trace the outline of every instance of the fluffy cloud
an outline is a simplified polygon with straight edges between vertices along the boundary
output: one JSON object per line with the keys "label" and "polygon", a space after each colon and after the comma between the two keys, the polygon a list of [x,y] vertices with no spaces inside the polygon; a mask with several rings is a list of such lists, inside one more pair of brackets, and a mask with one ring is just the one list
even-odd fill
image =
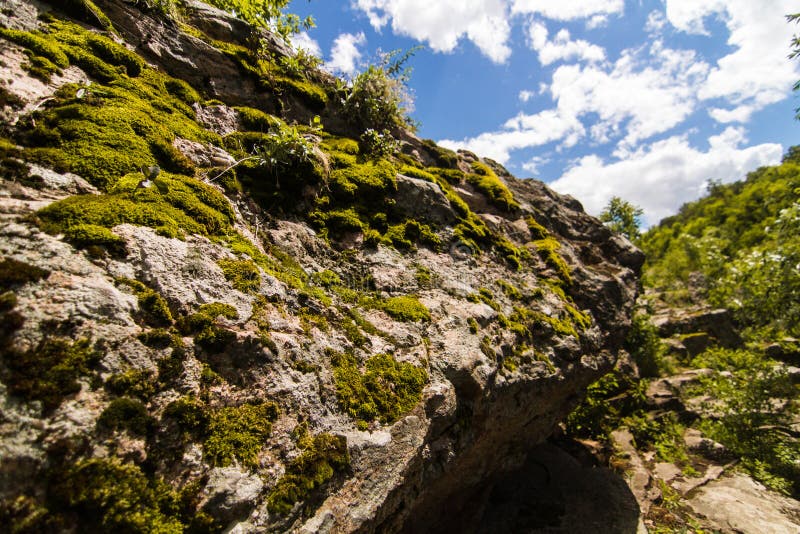
{"label": "fluffy cloud", "polygon": [[356,73],[358,67],[358,63],[362,56],[359,46],[363,46],[366,42],[366,37],[362,31],[357,34],[344,33],[338,36],[334,41],[331,53],[331,59],[325,63],[325,68],[332,72],[345,74],[351,76]]}
{"label": "fluffy cloud", "polygon": [[510,152],[522,148],[539,146],[556,141],[561,141],[563,145],[573,146],[584,133],[583,125],[575,117],[562,115],[558,110],[546,110],[533,115],[521,114],[505,123],[503,131],[483,133],[479,136],[458,141],[454,140],[444,140],[438,141],[441,145],[454,150],[463,148],[504,163],[510,159]]}
{"label": "fluffy cloud", "polygon": [[702,151],[692,147],[685,136],[675,136],[655,143],[638,151],[622,161],[606,162],[594,155],[582,158],[559,179],[550,184],[556,191],[573,195],[581,201],[590,213],[599,214],[612,196],[619,196],[643,208],[647,224],[654,224],[664,217],[676,212],[681,205],[702,195],[709,180],[717,180],[726,183],[741,179],[746,173],[759,167],[779,162],[783,150],[780,144],[764,144],[742,148],[746,140],[743,129],[730,127],[719,135],[710,138],[708,150]]}
{"label": "fluffy cloud", "polygon": [[513,0],[512,13],[524,13],[539,14],[546,18],[565,21],[606,15],[619,14],[624,11],[624,0],[568,0],[564,1],[544,0]]}
{"label": "fluffy cloud", "polygon": [[390,23],[394,33],[408,36],[428,44],[436,52],[452,52],[458,44],[459,40],[465,37],[474,43],[488,58],[497,63],[503,63],[511,56],[511,50],[507,43],[511,34],[506,0],[353,0],[353,6],[366,13],[372,26],[378,31]]}
{"label": "fluffy cloud", "polygon": [[316,57],[321,57],[322,54],[321,49],[317,41],[310,37],[307,32],[301,32],[296,34],[295,34],[290,37],[292,45],[295,50],[303,50]]}
{"label": "fluffy cloud", "polygon": [[696,58],[695,52],[672,50],[656,42],[650,48],[625,51],[615,63],[607,65],[562,65],[555,70],[549,90],[557,107],[530,115],[521,114],[508,120],[501,131],[484,133],[461,141],[445,140],[450,146],[468,149],[504,162],[509,161],[511,151],[558,142],[562,148],[573,146],[588,133],[593,141],[604,144],[621,137],[618,147],[618,155],[625,155],[643,140],[667,131],[683,122],[696,108],[696,93],[698,84],[705,79],[709,66]]}
{"label": "fluffy cloud", "polygon": [[548,30],[546,24],[533,20],[528,27],[528,37],[531,48],[537,52],[541,64],[546,66],[556,61],[574,59],[588,61],[601,61],[605,59],[605,52],[603,48],[583,40],[572,41],[569,31],[562,29],[558,32],[553,40],[548,40]]}
{"label": "fluffy cloud", "polygon": [[749,0],[715,0],[704,2],[693,0],[666,0],[666,19],[676,28],[687,33],[708,34],[704,21],[708,16],[715,16],[725,23],[730,32],[728,44],[735,50],[720,59],[710,72],[698,95],[701,99],[708,100],[720,98],[737,107],[732,111],[717,110],[712,116],[723,122],[748,120],[750,114],[768,105],[782,100],[790,93],[793,82],[800,76],[796,64],[787,60],[788,46],[794,29],[786,23],[784,16],[797,10],[796,3],[788,0],[775,0],[766,4]]}

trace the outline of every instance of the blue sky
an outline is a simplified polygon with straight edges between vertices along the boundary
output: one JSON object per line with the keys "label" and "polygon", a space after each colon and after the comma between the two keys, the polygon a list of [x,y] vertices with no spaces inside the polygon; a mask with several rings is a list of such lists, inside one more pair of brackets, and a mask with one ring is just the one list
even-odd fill
{"label": "blue sky", "polygon": [[409,62],[413,70],[410,86],[416,101],[412,116],[422,124],[417,134],[453,148],[466,148],[504,163],[517,177],[535,177],[579,199],[590,213],[598,214],[611,196],[618,195],[644,208],[646,224],[653,224],[704,192],[708,179],[731,182],[760,166],[777,163],[789,145],[800,144],[800,124],[792,117],[800,102],[790,89],[800,75],[800,63],[788,61],[789,40],[796,29],[785,22],[784,14],[799,10],[795,2],[780,0],[474,0],[294,0],[288,10],[314,16],[318,26],[295,40],[322,58],[329,70],[350,78],[384,51],[425,45]]}

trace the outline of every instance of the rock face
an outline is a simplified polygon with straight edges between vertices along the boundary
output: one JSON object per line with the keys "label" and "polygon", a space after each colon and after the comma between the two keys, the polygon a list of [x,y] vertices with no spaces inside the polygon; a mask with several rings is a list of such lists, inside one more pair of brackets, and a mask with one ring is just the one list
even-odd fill
{"label": "rock face", "polygon": [[[21,170],[0,182],[0,265],[3,324],[0,378],[0,519],[56,528],[131,528],[139,511],[155,524],[237,532],[419,532],[447,530],[449,514],[467,514],[476,502],[489,510],[475,532],[489,532],[503,523],[504,479],[534,493],[550,483],[537,477],[542,465],[558,464],[575,477],[556,484],[556,507],[571,507],[573,487],[588,491],[593,478],[548,448],[531,455],[579,401],[588,385],[613,367],[630,322],[643,255],[586,213],[575,199],[559,195],[540,182],[517,180],[495,163],[449,152],[457,185],[423,170],[436,150],[405,132],[405,153],[427,154],[409,164],[397,155],[375,164],[334,148],[345,143],[335,103],[320,110],[327,133],[304,138],[334,166],[324,183],[293,189],[295,180],[320,170],[306,166],[300,175],[239,166],[242,183],[208,180],[212,170],[248,155],[241,143],[265,132],[221,138],[245,120],[286,109],[302,122],[315,105],[288,90],[273,93],[264,80],[249,79],[222,48],[247,44],[241,22],[198,2],[189,2],[183,19],[194,31],[121,0],[95,1],[128,49],[217,102],[174,104],[163,90],[154,112],[175,108],[174,119],[191,122],[162,141],[142,117],[133,122],[131,142],[147,139],[128,160],[91,167],[96,150],[79,145],[82,160],[72,161],[74,141],[55,146],[37,146],[47,132],[29,136],[31,101],[9,110],[25,127],[3,127],[3,161]],[[122,91],[141,69],[153,87],[191,96],[181,84],[99,39],[100,29],[70,31],[128,60],[108,71],[98,70],[117,84],[96,80],[81,92],[56,75],[45,86],[55,100],[34,113],[34,123],[59,131],[59,120],[85,105],[104,111],[111,88]],[[33,79],[24,64],[24,40],[2,32],[0,42],[19,59],[6,65],[16,83],[2,89],[10,94]],[[514,198],[514,205],[499,205],[488,190],[469,184],[469,170],[478,168]],[[25,31],[53,22],[36,22],[41,3],[30,3],[3,22]],[[636,525],[636,503],[627,493],[610,520],[621,531]],[[349,209],[324,211],[342,183],[359,189]],[[569,530],[597,512],[588,508],[576,517],[556,513],[544,527]],[[355,173],[391,168],[384,190]],[[158,162],[166,170],[147,179],[131,161]],[[84,117],[98,131],[97,154],[110,125]],[[226,110],[221,120],[200,116],[211,106]],[[269,35],[274,58],[291,53]],[[232,108],[244,104],[260,107],[259,114]],[[304,83],[325,78],[323,73],[312,73]],[[64,162],[46,157],[58,150]]]}

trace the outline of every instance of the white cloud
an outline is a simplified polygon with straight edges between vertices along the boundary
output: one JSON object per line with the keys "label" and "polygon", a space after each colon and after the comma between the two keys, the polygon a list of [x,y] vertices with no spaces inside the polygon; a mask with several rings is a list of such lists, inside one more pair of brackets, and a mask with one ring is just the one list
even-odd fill
{"label": "white cloud", "polygon": [[316,57],[321,57],[322,54],[321,49],[317,41],[310,37],[307,32],[301,32],[296,34],[295,34],[290,37],[292,46],[296,50],[303,50]]}
{"label": "white cloud", "polygon": [[[704,21],[706,17],[716,16],[725,23],[730,32],[727,44],[734,48],[733,52],[721,58],[710,72],[698,95],[703,100],[723,98],[736,107],[736,117],[744,117],[773,103],[783,100],[791,91],[792,84],[800,76],[796,63],[787,59],[788,45],[794,29],[786,21],[784,16],[797,10],[796,2],[785,0],[774,0],[768,3],[745,0],[716,0],[705,2],[693,0],[667,0],[666,9],[667,18],[674,27],[687,33],[708,34]],[[734,115],[717,112],[715,118],[721,117],[723,122],[738,120]]]}
{"label": "white cloud", "polygon": [[598,15],[606,15],[619,14],[624,11],[624,0],[564,0],[560,1],[550,0],[513,0],[512,13],[524,13],[539,14],[546,18],[558,20],[571,20],[587,18]]}
{"label": "white cloud", "polygon": [[743,129],[730,127],[720,134],[709,139],[709,149],[703,152],[691,146],[685,136],[670,137],[637,151],[624,160],[607,163],[595,155],[582,158],[559,179],[549,185],[557,191],[573,195],[583,203],[588,212],[598,215],[612,196],[618,196],[643,207],[647,224],[655,224],[661,219],[674,213],[683,203],[695,199],[703,193],[708,180],[717,180],[726,183],[743,178],[746,173],[759,167],[779,163],[783,149],[781,145],[771,143],[742,148],[745,138]]}
{"label": "white cloud", "polygon": [[529,24],[528,31],[529,43],[532,49],[538,53],[539,61],[545,66],[557,61],[573,59],[588,61],[601,61],[605,59],[605,52],[603,48],[583,40],[572,41],[569,31],[562,29],[558,32],[553,40],[548,40],[548,29],[544,23],[534,20]]}
{"label": "white cloud", "polygon": [[731,109],[713,108],[709,110],[709,115],[718,122],[723,123],[730,123],[735,122],[744,123],[748,122],[753,112],[757,110],[752,106],[747,105],[744,105]]}
{"label": "white cloud", "polygon": [[588,20],[585,25],[587,30],[591,30],[601,28],[607,26],[609,19],[607,15],[595,15]]}
{"label": "white cloud", "polygon": [[358,63],[362,56],[362,52],[357,48],[366,44],[366,37],[362,31],[357,34],[352,34],[348,33],[340,34],[334,41],[331,53],[331,59],[324,65],[327,70],[352,76],[357,71]]}
{"label": "white cloud", "polygon": [[526,162],[522,164],[522,168],[526,171],[532,175],[537,175],[539,171],[538,170],[541,165],[544,165],[550,162],[549,158],[538,156],[536,156],[531,158]]}
{"label": "white cloud", "polygon": [[658,40],[647,50],[625,50],[619,59],[610,67],[568,65],[560,67],[555,71],[550,89],[561,110],[566,114],[597,120],[591,130],[593,140],[603,143],[608,141],[625,127],[627,132],[621,143],[629,147],[656,134],[665,132],[681,123],[694,111],[696,86],[705,76],[708,66],[697,58],[694,52],[667,49]]}
{"label": "white cloud", "polygon": [[525,103],[526,103],[530,100],[535,96],[536,96],[536,93],[528,90],[523,90],[519,92],[518,96],[519,100]]}
{"label": "white cloud", "polygon": [[503,130],[496,132],[489,132],[459,141],[453,140],[446,140],[438,141],[441,145],[455,150],[463,148],[470,150],[480,155],[489,157],[505,164],[510,158],[511,151],[529,147],[541,146],[556,141],[561,141],[564,146],[573,146],[585,132],[583,126],[578,119],[572,116],[562,115],[559,110],[552,109],[543,111],[534,115],[521,114],[507,121]]}
{"label": "white cloud", "polygon": [[367,14],[371,24],[377,31],[390,23],[394,33],[411,37],[429,45],[436,52],[452,52],[464,36],[473,42],[488,58],[497,63],[503,63],[511,56],[511,49],[508,45],[510,34],[510,27],[506,0],[352,0],[353,6]]}
{"label": "white cloud", "polygon": [[646,22],[645,31],[651,34],[656,34],[661,32],[667,23],[667,19],[662,12],[657,10],[650,13]]}

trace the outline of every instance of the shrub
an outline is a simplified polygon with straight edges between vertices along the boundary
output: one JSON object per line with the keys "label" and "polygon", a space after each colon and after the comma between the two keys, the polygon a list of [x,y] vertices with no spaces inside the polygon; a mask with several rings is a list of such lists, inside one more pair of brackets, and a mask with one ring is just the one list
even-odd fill
{"label": "shrub", "polygon": [[391,76],[388,69],[383,66],[370,65],[366,70],[356,76],[346,96],[344,103],[344,113],[353,126],[362,131],[370,128],[379,131],[408,127],[410,123],[407,113],[411,106],[411,99],[405,87],[403,79]]}

